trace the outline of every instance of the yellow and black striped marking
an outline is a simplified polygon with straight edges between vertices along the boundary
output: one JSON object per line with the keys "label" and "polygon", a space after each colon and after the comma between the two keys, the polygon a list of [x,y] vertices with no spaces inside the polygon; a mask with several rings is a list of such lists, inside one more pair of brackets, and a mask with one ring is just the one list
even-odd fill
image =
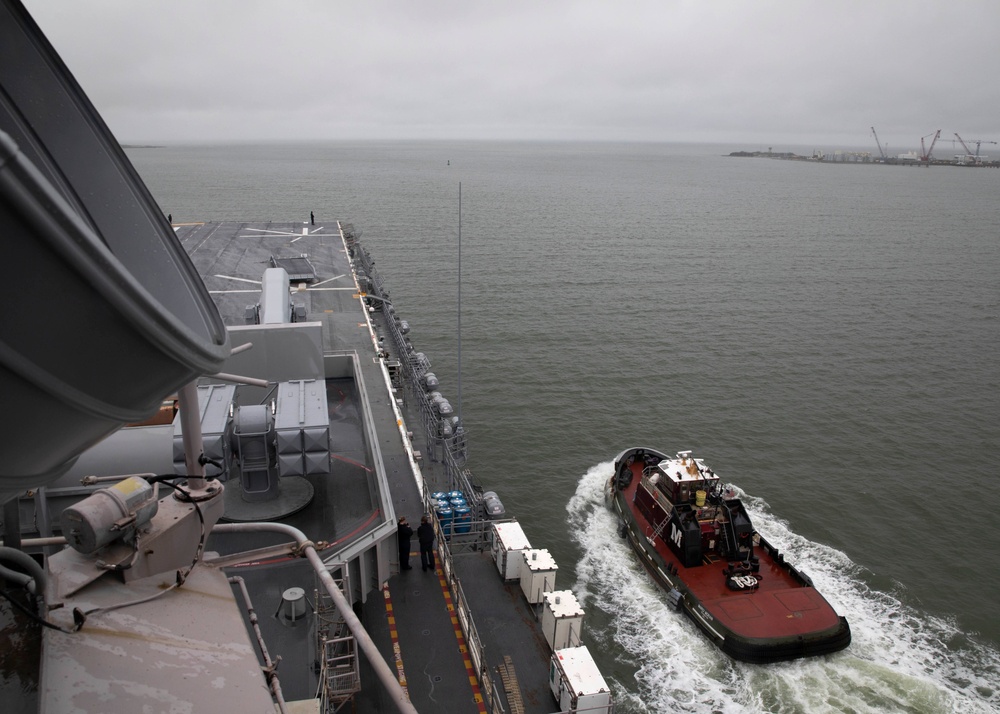
{"label": "yellow and black striped marking", "polygon": [[383,591],[391,640],[393,649],[393,657],[397,671],[397,677],[403,691],[409,702],[409,695],[406,677],[401,656],[401,652],[393,607],[388,585],[383,585]]}
{"label": "yellow and black striped marking", "polygon": [[449,587],[441,568],[436,568],[435,573],[437,574],[458,645],[467,671],[469,682],[473,692],[473,697],[481,714],[487,714],[486,708],[473,662],[470,657],[467,646],[452,599]]}

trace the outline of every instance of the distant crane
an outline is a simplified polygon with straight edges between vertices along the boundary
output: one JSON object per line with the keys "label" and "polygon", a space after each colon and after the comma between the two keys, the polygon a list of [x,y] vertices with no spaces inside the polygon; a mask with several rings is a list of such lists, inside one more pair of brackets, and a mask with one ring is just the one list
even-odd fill
{"label": "distant crane", "polygon": [[882,160],[886,161],[888,158],[880,143],[876,132],[874,127],[872,125],[872,133],[876,141]]}
{"label": "distant crane", "polygon": [[964,141],[956,131],[954,134],[964,149],[967,156],[971,156],[973,155],[971,151]]}
{"label": "distant crane", "polygon": [[979,164],[983,161],[980,156],[980,148],[982,143],[997,144],[997,142],[995,141],[976,139],[977,140],[970,140],[976,144],[976,149],[975,153],[972,152],[964,140],[956,133],[954,134],[963,147],[966,153],[966,156],[975,164]]}
{"label": "distant crane", "polygon": [[924,139],[931,135],[931,133],[921,138],[921,153],[920,160],[924,162],[929,162],[932,157],[932,152],[937,141],[940,136],[941,131],[939,128],[933,135],[933,140],[931,141],[930,148],[925,150],[925,146]]}
{"label": "distant crane", "polygon": [[975,157],[978,159],[980,155],[980,145],[985,143],[986,144],[993,144],[995,145],[999,142],[988,140],[975,139],[970,141],[975,143],[977,148],[976,147]]}

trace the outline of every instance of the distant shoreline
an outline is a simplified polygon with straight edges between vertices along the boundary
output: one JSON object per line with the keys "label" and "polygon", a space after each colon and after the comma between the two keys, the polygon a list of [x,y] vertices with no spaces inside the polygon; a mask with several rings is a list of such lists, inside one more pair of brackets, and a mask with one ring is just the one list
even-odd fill
{"label": "distant shoreline", "polygon": [[729,157],[764,158],[822,163],[915,166],[950,166],[1000,168],[1000,161],[991,161],[985,157],[957,156],[951,160],[936,159],[932,157],[928,160],[919,160],[915,158],[899,156],[882,158],[875,156],[869,152],[845,151],[837,151],[832,153],[816,152],[811,156],[799,155],[791,152],[755,151],[735,151],[728,154]]}
{"label": "distant shoreline", "polygon": [[804,159],[809,158],[789,152],[755,151],[734,151],[727,155],[731,157],[759,157],[770,158],[793,159]]}

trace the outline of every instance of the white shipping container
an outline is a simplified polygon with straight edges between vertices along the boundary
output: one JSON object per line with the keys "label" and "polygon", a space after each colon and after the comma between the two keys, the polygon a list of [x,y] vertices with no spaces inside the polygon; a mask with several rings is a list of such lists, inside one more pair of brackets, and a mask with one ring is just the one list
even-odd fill
{"label": "white shipping container", "polygon": [[504,581],[518,580],[520,576],[521,563],[524,562],[521,553],[531,547],[519,523],[515,522],[494,523],[494,535],[492,548],[493,558]]}
{"label": "white shipping container", "polygon": [[580,645],[584,611],[580,606],[574,593],[570,590],[564,590],[544,593],[543,597],[542,628],[546,640],[553,651]]}
{"label": "white shipping container", "polygon": [[532,604],[541,603],[543,594],[554,590],[558,567],[547,549],[532,549],[523,551],[523,560],[520,572],[521,588],[528,602]]}
{"label": "white shipping container", "polygon": [[559,705],[560,711],[577,711],[589,714],[612,713],[613,705],[610,690],[588,650],[586,646],[578,646],[554,651],[550,661],[550,688]]}

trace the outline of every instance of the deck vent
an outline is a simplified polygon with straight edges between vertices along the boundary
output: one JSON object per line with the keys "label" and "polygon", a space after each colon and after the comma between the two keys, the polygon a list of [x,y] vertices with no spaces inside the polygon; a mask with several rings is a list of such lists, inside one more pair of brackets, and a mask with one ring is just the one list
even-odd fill
{"label": "deck vent", "polygon": [[307,603],[304,589],[299,587],[293,587],[285,590],[282,594],[282,598],[280,606],[279,615],[284,624],[291,625],[304,618],[307,613]]}

